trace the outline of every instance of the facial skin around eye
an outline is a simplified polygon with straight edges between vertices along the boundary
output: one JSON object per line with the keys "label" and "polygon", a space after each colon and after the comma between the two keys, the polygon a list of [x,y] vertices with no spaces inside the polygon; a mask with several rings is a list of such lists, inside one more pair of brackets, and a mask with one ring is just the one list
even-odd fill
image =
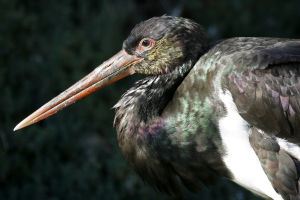
{"label": "facial skin around eye", "polygon": [[139,54],[143,53],[144,52],[153,48],[156,42],[156,41],[150,38],[143,38],[139,43],[135,51],[136,52]]}

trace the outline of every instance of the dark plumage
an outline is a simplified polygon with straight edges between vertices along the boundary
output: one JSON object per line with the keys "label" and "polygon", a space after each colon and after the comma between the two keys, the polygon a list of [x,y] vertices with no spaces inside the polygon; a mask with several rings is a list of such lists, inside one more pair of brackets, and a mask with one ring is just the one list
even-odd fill
{"label": "dark plumage", "polygon": [[137,173],[147,182],[159,190],[171,194],[178,194],[182,185],[194,192],[198,192],[203,185],[213,184],[222,176],[230,179],[262,196],[277,199],[295,200],[300,199],[299,189],[300,185],[300,81],[299,77],[300,57],[300,40],[269,38],[234,38],[222,41],[209,48],[201,26],[191,20],[177,17],[163,16],[152,18],[135,26],[123,44],[123,50],[97,68],[87,76],[22,121],[15,129],[20,129],[47,117],[73,102],[123,77],[136,73],[147,74],[146,78],[140,80],[124,94],[115,106],[116,114],[114,123],[117,129],[119,145],[125,157]]}

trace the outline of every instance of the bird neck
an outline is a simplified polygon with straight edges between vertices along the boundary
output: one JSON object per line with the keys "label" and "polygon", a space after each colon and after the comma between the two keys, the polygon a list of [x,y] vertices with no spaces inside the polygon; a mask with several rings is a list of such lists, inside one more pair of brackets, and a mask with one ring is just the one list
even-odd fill
{"label": "bird neck", "polygon": [[158,116],[160,116],[163,110],[172,98],[175,91],[183,80],[190,68],[190,64],[185,64],[179,69],[177,69],[170,73],[158,76],[150,77],[148,80],[150,81],[145,85],[149,85],[145,89],[143,95],[142,93],[137,101],[138,110],[138,116],[142,121],[146,122]]}
{"label": "bird neck", "polygon": [[[143,79],[136,82],[134,86],[125,93],[119,101],[114,107],[116,110],[116,119],[122,116],[128,119],[124,119],[127,120],[134,121],[136,124],[141,122],[146,123],[156,117],[161,115],[163,110],[171,99],[175,91],[195,63],[195,62],[189,60],[180,66],[176,67],[172,72],[164,74],[153,76],[149,76]],[[126,113],[126,115],[123,114]]]}

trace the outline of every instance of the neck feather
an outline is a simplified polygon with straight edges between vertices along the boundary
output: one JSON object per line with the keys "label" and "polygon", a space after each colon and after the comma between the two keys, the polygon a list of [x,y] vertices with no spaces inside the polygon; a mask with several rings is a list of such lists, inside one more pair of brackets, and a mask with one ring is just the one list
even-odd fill
{"label": "neck feather", "polygon": [[150,76],[136,82],[134,86],[125,93],[114,107],[116,110],[116,114],[114,124],[118,127],[123,129],[125,124],[128,125],[128,122],[142,123],[146,123],[150,120],[160,115],[165,107],[172,98],[175,91],[192,67],[194,63],[192,61],[188,61],[181,66],[174,69],[172,72],[155,76]]}

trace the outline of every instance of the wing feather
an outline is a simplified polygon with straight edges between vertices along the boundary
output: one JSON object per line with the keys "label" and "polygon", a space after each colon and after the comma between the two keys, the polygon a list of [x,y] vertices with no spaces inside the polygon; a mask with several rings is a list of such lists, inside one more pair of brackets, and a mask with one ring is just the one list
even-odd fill
{"label": "wing feather", "polygon": [[[292,142],[300,143],[300,40],[252,38],[243,42],[231,44],[234,46],[249,46],[249,48],[243,48],[230,52],[230,54],[219,58],[227,60],[222,62],[231,70],[225,70],[222,79],[222,87],[228,89],[232,94],[240,114],[249,124],[259,128],[268,134],[287,139]],[[228,45],[228,41],[219,45]]]}

